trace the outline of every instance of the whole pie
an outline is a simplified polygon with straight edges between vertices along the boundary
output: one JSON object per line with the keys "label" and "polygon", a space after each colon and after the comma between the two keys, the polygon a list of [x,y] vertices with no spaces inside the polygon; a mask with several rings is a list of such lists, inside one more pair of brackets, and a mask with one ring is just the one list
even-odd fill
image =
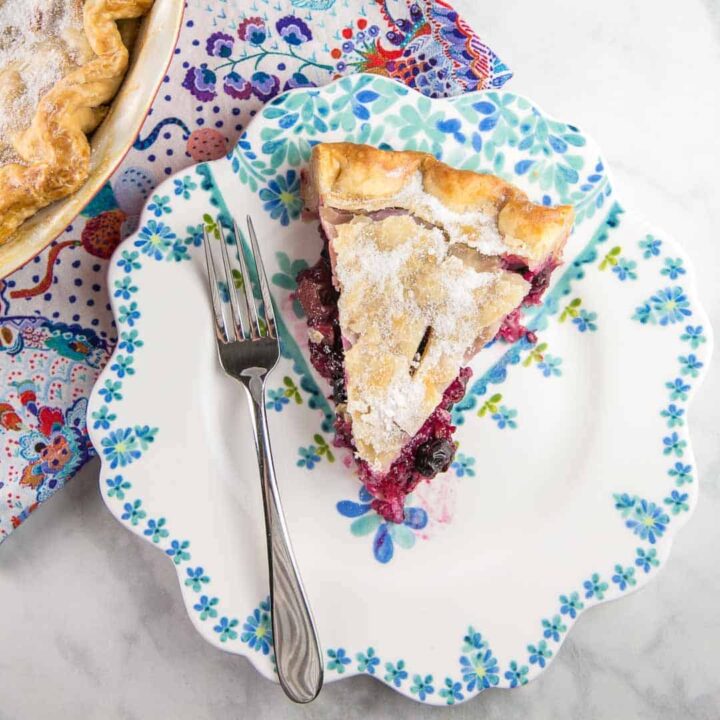
{"label": "whole pie", "polygon": [[455,451],[450,410],[463,396],[471,371],[465,364],[485,345],[498,336],[510,341],[531,335],[521,324],[520,307],[539,303],[553,270],[561,263],[563,248],[574,222],[571,206],[549,207],[532,203],[523,192],[495,176],[454,169],[425,153],[385,151],[362,145],[339,143],[316,145],[302,185],[306,210],[319,217],[324,246],[319,262],[298,275],[298,296],[308,317],[310,358],[317,371],[331,383],[336,410],[336,444],[352,449],[360,478],[374,497],[373,506],[386,519],[397,522],[404,520],[404,500],[421,479],[429,479],[450,467]]}
{"label": "whole pie", "polygon": [[128,44],[134,35],[135,24],[130,21],[143,15],[151,8],[154,0],[0,0],[0,243],[8,239],[17,227],[41,208],[77,190],[88,177],[91,151],[87,136],[99,125],[107,110],[107,104],[117,92],[128,65]]}

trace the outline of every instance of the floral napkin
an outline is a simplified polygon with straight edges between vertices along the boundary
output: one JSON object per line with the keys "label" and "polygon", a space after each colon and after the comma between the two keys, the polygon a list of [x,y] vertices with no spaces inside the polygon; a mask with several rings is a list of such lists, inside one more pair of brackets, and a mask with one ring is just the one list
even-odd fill
{"label": "floral napkin", "polygon": [[[87,434],[87,423],[102,427],[112,422],[112,402],[120,391],[111,384],[100,389],[106,401],[106,414],[87,418],[87,397],[118,339],[125,346],[141,343],[129,333],[117,339],[106,284],[107,262],[115,247],[134,227],[144,204],[159,218],[167,212],[168,199],[152,191],[167,176],[195,162],[213,160],[226,154],[257,110],[275,95],[287,89],[320,85],[347,73],[368,72],[391,76],[428,95],[441,96],[502,86],[512,74],[445,0],[188,0],[183,27],[171,66],[134,147],[109,182],[70,227],[46,251],[0,284],[0,542],[39,505],[65,484],[94,453]],[[113,294],[128,301],[132,312],[132,288],[117,287]],[[119,376],[134,374],[131,361],[114,368]],[[179,196],[188,190],[177,178],[173,192]],[[133,263],[133,252],[128,252],[126,262]]]}

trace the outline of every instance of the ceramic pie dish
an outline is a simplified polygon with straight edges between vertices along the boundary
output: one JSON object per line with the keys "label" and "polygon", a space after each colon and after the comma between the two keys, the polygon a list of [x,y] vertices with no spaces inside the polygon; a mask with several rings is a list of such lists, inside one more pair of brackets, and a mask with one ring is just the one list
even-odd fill
{"label": "ceramic pie dish", "polygon": [[91,136],[90,166],[87,179],[75,193],[38,211],[28,219],[0,245],[0,278],[7,275],[39,253],[68,226],[81,210],[99,190],[122,160],[134,142],[171,59],[180,29],[184,5],[173,0],[155,0],[151,9],[142,21],[139,32],[133,44],[128,70],[104,120]]}
{"label": "ceramic pie dish", "polygon": [[[252,215],[275,299],[284,352],[267,396],[276,468],[291,536],[322,640],[328,682],[366,673],[414,700],[440,705],[460,703],[487,689],[521,687],[549,666],[579,615],[599,603],[622,597],[649,582],[667,562],[674,537],[687,521],[697,501],[698,479],[687,420],[688,406],[709,364],[713,336],[694,285],[694,272],[679,243],[622,205],[597,147],[579,128],[548,116],[531,101],[511,92],[488,92],[432,101],[386,78],[359,74],[318,89],[296,89],[273,100],[258,114],[229,157],[181,172],[157,188],[154,202],[143,211],[138,232],[116,249],[109,278],[120,342],[92,395],[88,425],[102,462],[101,491],[111,513],[131,531],[161,551],[175,567],[187,611],[198,632],[219,649],[243,655],[267,678],[274,677],[260,489],[243,398],[218,367],[200,242],[204,229],[218,241],[220,224]],[[404,523],[390,523],[374,511],[345,451],[332,446],[331,389],[309,364],[307,325],[295,291],[298,272],[316,262],[322,248],[316,224],[301,222],[300,174],[315,143],[339,141],[429,151],[451,166],[493,173],[522,189],[534,203],[574,206],[575,227],[542,305],[526,311],[523,321],[538,341],[496,342],[475,355],[467,394],[453,409],[460,449],[449,471],[419,485],[408,499]]]}

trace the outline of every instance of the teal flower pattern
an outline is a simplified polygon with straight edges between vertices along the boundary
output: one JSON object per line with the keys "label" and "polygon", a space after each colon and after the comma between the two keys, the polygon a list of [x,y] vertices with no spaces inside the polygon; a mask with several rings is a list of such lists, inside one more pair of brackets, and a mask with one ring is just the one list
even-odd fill
{"label": "teal flower pattern", "polygon": [[508,408],[502,404],[497,412],[493,413],[491,417],[497,424],[498,428],[503,429],[508,428],[513,429],[517,429],[517,423],[515,419],[517,416],[517,410]]}
{"label": "teal flower pattern", "polygon": [[647,260],[653,257],[660,256],[662,241],[656,238],[651,235],[647,235],[645,239],[639,242],[639,246],[643,252],[643,258]]}
{"label": "teal flower pattern", "polygon": [[668,475],[673,478],[676,485],[681,486],[685,484],[689,484],[693,482],[691,465],[686,465],[681,462],[676,462],[668,472]]}
{"label": "teal flower pattern", "polygon": [[241,640],[245,643],[252,649],[265,655],[268,655],[273,643],[272,628],[269,598],[261,602],[258,608],[255,609],[252,614],[247,617],[242,629]]}
{"label": "teal flower pattern", "polygon": [[703,344],[706,342],[706,338],[703,333],[703,326],[695,326],[689,325],[685,328],[685,332],[681,335],[680,339],[685,342],[689,343],[690,347],[694,350],[698,349]]}
{"label": "teal flower pattern", "polygon": [[155,215],[155,217],[161,217],[165,214],[169,214],[172,208],[168,207],[170,200],[169,196],[162,196],[154,195],[151,203],[148,203],[147,210]]}
{"label": "teal flower pattern", "polygon": [[186,573],[185,586],[190,587],[195,592],[200,592],[203,585],[210,583],[210,578],[204,573],[204,569],[200,566],[195,568],[187,568]]}
{"label": "teal flower pattern", "polygon": [[692,314],[689,306],[689,302],[682,288],[675,286],[675,287],[662,289],[650,298],[650,303],[660,325],[663,326],[680,322]]}
{"label": "teal flower pattern", "polygon": [[671,428],[684,425],[684,421],[683,417],[685,413],[684,409],[679,407],[672,402],[669,406],[661,411],[661,416],[667,419],[667,426]]}
{"label": "teal flower pattern", "polygon": [[91,414],[93,421],[93,427],[96,429],[102,429],[106,430],[110,428],[111,424],[115,421],[117,417],[115,413],[111,413],[109,409],[106,405],[102,405],[99,409]]}
{"label": "teal flower pattern", "polygon": [[439,691],[439,696],[445,699],[447,705],[453,705],[457,702],[461,702],[464,700],[463,687],[461,683],[449,677],[446,677],[443,687]]}
{"label": "teal flower pattern", "polygon": [[670,518],[663,512],[662,508],[646,500],[642,499],[635,504],[632,516],[626,520],[626,526],[630,529],[643,540],[648,540],[652,545],[663,535],[667,527]]}
{"label": "teal flower pattern", "polygon": [[115,498],[122,501],[125,497],[125,492],[131,488],[131,483],[123,478],[120,474],[114,477],[106,480],[106,484],[108,488],[107,493],[108,497]]}
{"label": "teal flower pattern", "polygon": [[457,477],[462,477],[466,476],[471,477],[475,477],[475,471],[473,467],[475,464],[475,458],[467,456],[462,453],[457,453],[454,460],[451,465],[451,468],[455,473]]}
{"label": "teal flower pattern", "polygon": [[278,389],[272,389],[267,392],[267,397],[266,406],[268,409],[272,409],[278,412],[282,411],[283,407],[289,403],[289,400],[285,393],[285,389],[282,388]]}
{"label": "teal flower pattern", "polygon": [[118,319],[120,323],[128,325],[132,327],[141,317],[137,302],[134,301],[127,305],[120,306],[119,310]]}
{"label": "teal flower pattern", "polygon": [[175,233],[168,226],[161,222],[149,219],[139,232],[137,238],[134,242],[134,245],[139,248],[140,252],[156,260],[162,260],[176,238]]}
{"label": "teal flower pattern", "polygon": [[174,189],[174,194],[181,197],[186,200],[190,198],[191,192],[197,188],[197,184],[192,180],[190,176],[184,176],[182,179],[173,179]]}
{"label": "teal flower pattern", "polygon": [[670,399],[674,401],[686,401],[688,398],[688,393],[691,387],[681,378],[677,378],[672,381],[669,381],[665,386],[670,392]]}
{"label": "teal flower pattern", "polygon": [[138,499],[133,502],[126,502],[123,507],[124,511],[120,518],[124,520],[129,521],[131,525],[136,526],[140,520],[146,517],[146,511],[141,507],[142,501]]}
{"label": "teal flower pattern", "polygon": [[673,259],[671,258],[665,258],[664,262],[664,266],[661,271],[661,274],[666,276],[671,280],[675,280],[686,273],[682,259],[678,258]]}
{"label": "teal flower pattern", "polygon": [[386,673],[384,677],[385,681],[390,683],[399,688],[408,677],[408,673],[405,667],[405,662],[402,660],[398,660],[397,663],[387,662],[385,665]]}
{"label": "teal flower pattern", "polygon": [[582,334],[587,331],[593,332],[597,330],[597,326],[596,322],[597,318],[597,313],[588,311],[585,309],[580,309],[577,317],[573,318],[572,322]]}
{"label": "teal flower pattern", "polygon": [[347,665],[351,664],[351,658],[347,656],[346,652],[344,648],[340,648],[336,649],[329,649],[327,652],[328,658],[330,659],[326,666],[328,670],[337,672],[339,674],[344,674]]}
{"label": "teal flower pattern", "polygon": [[110,432],[106,437],[102,439],[101,444],[103,454],[110,464],[110,468],[123,467],[129,464],[141,456],[141,452],[132,429],[126,428]]}
{"label": "teal flower pattern", "polygon": [[293,169],[289,169],[285,176],[279,175],[269,183],[267,187],[260,190],[259,196],[264,203],[263,207],[273,219],[279,220],[281,224],[285,226],[299,217],[302,206],[302,200],[300,196],[300,175]]}
{"label": "teal flower pattern", "polygon": [[178,565],[183,562],[189,560],[191,556],[187,549],[191,543],[187,540],[172,540],[169,548],[165,551],[168,556],[172,558],[174,564]]}
{"label": "teal flower pattern", "polygon": [[573,592],[567,595],[560,595],[559,600],[561,604],[560,607],[560,611],[562,615],[568,615],[570,618],[575,619],[579,611],[583,609],[584,605],[581,600],[578,592]]}
{"label": "teal flower pattern", "polygon": [[615,571],[612,577],[612,582],[617,584],[620,590],[623,591],[629,587],[637,584],[635,577],[635,569],[632,567],[623,568],[621,564],[615,564]]}
{"label": "teal flower pattern", "polygon": [[672,514],[676,515],[680,513],[689,511],[688,499],[689,497],[688,493],[682,493],[676,490],[672,490],[669,496],[664,499],[663,501],[669,508]]}
{"label": "teal flower pattern", "polygon": [[470,655],[464,655],[460,657],[460,668],[467,692],[471,692],[475,690],[481,691],[497,685],[499,682],[499,670],[497,661],[489,648],[475,652]]}
{"label": "teal flower pattern", "polygon": [[670,435],[663,438],[663,443],[664,447],[663,452],[666,455],[673,454],[678,457],[682,457],[684,454],[684,450],[687,445],[686,441],[680,438],[677,432],[674,432]]}
{"label": "teal flower pattern", "polygon": [[588,599],[595,598],[603,601],[605,592],[608,590],[608,583],[601,580],[598,573],[593,573],[589,579],[583,582],[583,586],[585,591],[585,598]]}
{"label": "teal flower pattern", "polygon": [[132,295],[138,291],[137,286],[133,284],[132,278],[130,276],[126,276],[119,280],[114,281],[114,285],[115,289],[113,294],[115,298],[120,298],[124,300],[129,300]]}
{"label": "teal flower pattern", "polygon": [[514,659],[509,665],[509,669],[505,672],[504,676],[509,682],[509,688],[515,688],[526,685],[528,682],[527,674],[528,676],[529,669],[527,665],[520,666]]}
{"label": "teal flower pattern", "polygon": [[232,619],[222,616],[219,621],[218,624],[214,626],[213,630],[219,634],[219,640],[224,643],[229,640],[233,640],[237,639],[238,635],[237,631],[235,629],[239,623],[237,619],[233,618]]}
{"label": "teal flower pattern", "polygon": [[134,329],[128,332],[122,332],[120,335],[120,341],[118,347],[120,350],[124,350],[128,353],[131,354],[144,345],[144,343],[138,336],[138,331]]}
{"label": "teal flower pattern", "polygon": [[617,260],[617,264],[612,268],[612,272],[617,276],[620,281],[633,280],[637,279],[637,261],[622,257]]}
{"label": "teal flower pattern", "polygon": [[210,597],[206,595],[202,595],[199,599],[198,602],[193,605],[193,609],[199,613],[199,617],[202,622],[209,618],[217,618],[218,612],[216,608],[219,602],[218,597]]}
{"label": "teal flower pattern", "polygon": [[635,560],[635,565],[641,569],[646,573],[649,573],[651,569],[659,566],[659,561],[657,557],[657,550],[654,548],[647,549],[641,548],[636,549],[637,556]]}
{"label": "teal flower pattern", "polygon": [[680,356],[679,360],[681,367],[681,375],[688,375],[693,378],[697,378],[701,369],[704,365],[697,357],[694,353],[687,356]]}
{"label": "teal flower pattern", "polygon": [[317,448],[313,445],[309,445],[311,446],[298,448],[300,457],[296,464],[299,467],[305,468],[308,470],[312,470],[315,466],[315,465],[321,461],[321,457],[317,453]]}
{"label": "teal flower pattern", "polygon": [[129,273],[140,268],[142,264],[138,263],[139,253],[134,251],[123,250],[120,258],[117,262],[118,267],[119,267],[126,272]]}
{"label": "teal flower pattern", "polygon": [[376,669],[380,662],[380,658],[377,656],[373,647],[369,647],[366,652],[360,652],[356,654],[356,659],[358,662],[358,672],[365,672],[372,675],[375,675]]}
{"label": "teal flower pattern", "polygon": [[553,377],[558,377],[562,375],[562,371],[560,367],[562,363],[562,359],[548,353],[545,353],[542,360],[536,366],[542,373],[545,378]]}
{"label": "teal flower pattern", "polygon": [[[135,374],[135,370],[133,367],[134,359],[130,356],[116,355],[114,363],[110,367],[116,374],[121,379]],[[106,388],[111,381],[108,380],[106,383]],[[123,396],[115,396],[115,399],[119,399]],[[115,383],[119,386],[121,384]]]}
{"label": "teal flower pattern", "polygon": [[542,619],[543,635],[546,639],[551,639],[558,643],[560,639],[560,636],[567,631],[567,626],[563,623],[560,615],[556,615],[551,619]]}
{"label": "teal flower pattern", "polygon": [[424,677],[416,673],[413,678],[413,683],[410,689],[411,693],[416,694],[421,701],[425,701],[428,695],[434,694],[433,675],[425,675]]}
{"label": "teal flower pattern", "polygon": [[530,664],[537,664],[539,667],[544,668],[548,660],[552,657],[553,653],[549,648],[545,639],[538,641],[537,645],[533,644],[528,645],[527,650],[529,654],[529,660]]}
{"label": "teal flower pattern", "polygon": [[152,542],[156,544],[169,535],[169,531],[166,527],[166,520],[163,516],[157,519],[152,518],[148,520],[146,529],[142,533],[147,537],[149,537]]}

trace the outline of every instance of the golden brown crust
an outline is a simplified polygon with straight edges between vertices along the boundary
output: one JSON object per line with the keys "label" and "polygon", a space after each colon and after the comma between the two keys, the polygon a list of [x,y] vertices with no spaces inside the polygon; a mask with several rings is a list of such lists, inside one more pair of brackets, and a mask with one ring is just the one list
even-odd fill
{"label": "golden brown crust", "polygon": [[[546,207],[532,203],[522,191],[498,177],[453,168],[435,159],[432,155],[411,151],[386,151],[368,146],[349,143],[327,143],[314,146],[310,165],[305,200],[309,210],[317,211],[322,196],[323,203],[340,209],[370,211],[392,206],[405,208],[424,220],[441,226],[458,240],[474,244],[486,254],[516,255],[533,268],[545,261],[550,253],[558,257],[572,227],[574,214],[571,206]],[[473,226],[482,228],[482,237],[473,236]]]}
{"label": "golden brown crust", "polygon": [[[336,283],[340,292],[338,310],[344,339],[347,401],[345,412],[351,419],[358,454],[377,470],[385,470],[437,406],[443,394],[471,353],[494,337],[503,319],[521,304],[531,285],[518,274],[501,269],[499,261],[473,263],[461,253],[453,253],[440,229],[418,224],[408,213],[375,219],[360,215],[335,226],[330,245]],[[427,332],[422,357],[415,355]]]}
{"label": "golden brown crust", "polygon": [[116,25],[116,20],[140,17],[150,9],[155,0],[86,0],[83,10],[83,23],[86,36],[94,55],[91,60],[64,77],[41,99],[29,127],[13,138],[13,147],[21,160],[0,167],[0,243],[4,242],[22,222],[46,205],[77,190],[87,180],[90,158],[90,147],[86,134],[95,128],[104,115],[103,105],[115,95],[127,68],[128,53]]}
{"label": "golden brown crust", "polygon": [[433,411],[463,364],[496,335],[504,319],[522,304],[532,285],[519,273],[508,270],[507,256],[521,258],[532,268],[559,260],[574,217],[570,207],[551,208],[534,204],[520,190],[492,175],[456,170],[421,152],[385,152],[368,146],[338,143],[315,146],[303,189],[307,207],[318,214],[326,234],[335,283],[339,291],[338,310],[344,345],[347,402],[341,411],[351,421],[357,454],[375,471],[384,472]]}

